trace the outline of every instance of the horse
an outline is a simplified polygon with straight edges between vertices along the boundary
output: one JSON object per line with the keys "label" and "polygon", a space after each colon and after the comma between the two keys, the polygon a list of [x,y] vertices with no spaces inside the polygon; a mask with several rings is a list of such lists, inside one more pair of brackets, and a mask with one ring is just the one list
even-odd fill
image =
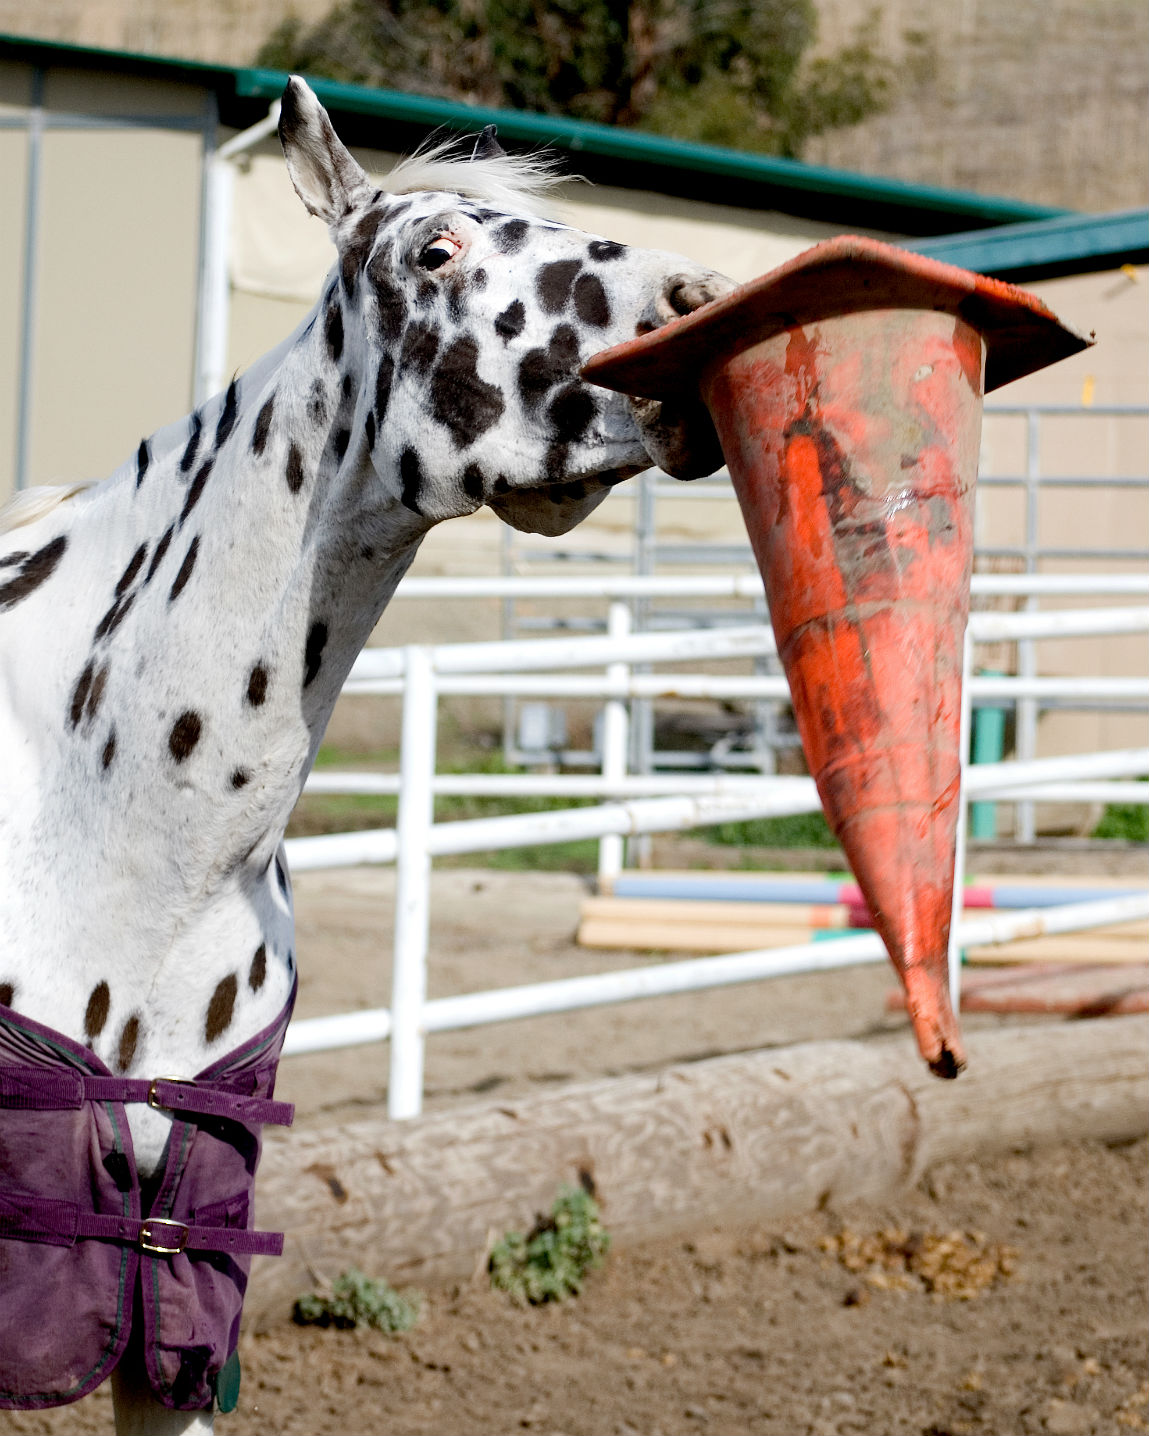
{"label": "horse", "polygon": [[579,524],[617,484],[655,463],[680,479],[711,473],[723,461],[706,411],[606,392],[579,377],[589,355],[688,313],[734,288],[729,280],[680,257],[628,247],[557,223],[545,203],[555,170],[537,156],[507,156],[490,126],[468,152],[442,143],[401,162],[380,190],[342,144],[312,90],[294,76],[284,92],[279,131],[289,176],[306,210],[327,224],[337,255],[315,308],[290,337],[193,413],[152,435],[106,480],[20,493],[0,516],[0,907],[4,935],[0,980],[0,1405],[66,1405],[112,1375],[118,1431],[210,1432],[221,1372],[233,1359],[250,1254],[274,1249],[273,1235],[251,1230],[250,1195],[262,1122],[290,1120],[273,1098],[274,1067],[295,988],[292,896],[282,838],[346,676],[429,529],[486,505],[515,528],[556,536]]}

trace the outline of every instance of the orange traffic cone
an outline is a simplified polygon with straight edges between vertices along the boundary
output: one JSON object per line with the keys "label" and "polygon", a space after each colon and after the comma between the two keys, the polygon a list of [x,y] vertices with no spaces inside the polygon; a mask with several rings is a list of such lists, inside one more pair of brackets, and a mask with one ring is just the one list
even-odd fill
{"label": "orange traffic cone", "polygon": [[935,1074],[953,1078],[965,1063],[961,1037],[949,998],[947,963],[960,787],[961,674],[972,556],[972,499],[977,469],[983,392],[1082,349],[1088,342],[1064,327],[1033,296],[1001,283],[872,241],[848,237],[826,243],[684,319],[592,358],[584,377],[630,394],[664,399],[700,392],[716,425],[761,574],[805,752],[831,826],[840,840],[902,982],[920,1050]]}

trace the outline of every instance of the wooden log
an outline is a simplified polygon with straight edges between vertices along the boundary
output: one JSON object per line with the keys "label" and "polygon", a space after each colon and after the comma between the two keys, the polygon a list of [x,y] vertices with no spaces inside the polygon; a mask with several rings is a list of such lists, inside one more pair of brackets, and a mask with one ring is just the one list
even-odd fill
{"label": "wooden log", "polygon": [[1133,1137],[1149,1127],[1146,1019],[1130,1017],[969,1033],[970,1069],[955,1083],[931,1078],[905,1037],[883,1042],[820,1042],[713,1059],[636,1076],[582,1083],[517,1099],[434,1112],[412,1122],[362,1121],[337,1128],[267,1133],[258,1183],[257,1224],[288,1233],[284,1258],[257,1260],[248,1302],[248,1321],[283,1317],[297,1294],[353,1264],[400,1284],[424,1284],[465,1276],[481,1266],[490,1240],[548,1210],[560,1184],[592,1176],[614,1239],[624,1243],[719,1222],[763,1223],[828,1202],[880,1198],[917,1179],[926,1166],[942,1159],[1055,1139]]}
{"label": "wooden log", "polygon": [[[961,1011],[966,1012],[1061,1014],[1083,1017],[1111,1016],[1149,1011],[1149,964],[1103,966],[1088,964],[1038,963],[968,970],[961,984]],[[905,1010],[905,994],[901,986],[887,992],[886,1010]]]}
{"label": "wooden log", "polygon": [[692,924],[781,926],[812,928],[839,928],[851,926],[861,912],[847,904],[814,904],[721,900],[620,898],[591,896],[583,900],[580,913],[582,921],[596,920],[671,923],[687,922]]}
{"label": "wooden log", "polygon": [[963,949],[965,960],[972,964],[989,966],[1057,962],[1073,965],[1088,963],[1107,966],[1120,964],[1143,965],[1149,956],[1149,935],[1116,934],[1100,929],[1090,929],[1071,933],[1025,938],[1008,943]]}
{"label": "wooden log", "polygon": [[786,927],[775,924],[743,926],[732,924],[698,926],[690,923],[633,923],[597,919],[584,921],[577,932],[580,946],[602,949],[714,954],[807,944],[815,939],[815,931],[805,927]]}

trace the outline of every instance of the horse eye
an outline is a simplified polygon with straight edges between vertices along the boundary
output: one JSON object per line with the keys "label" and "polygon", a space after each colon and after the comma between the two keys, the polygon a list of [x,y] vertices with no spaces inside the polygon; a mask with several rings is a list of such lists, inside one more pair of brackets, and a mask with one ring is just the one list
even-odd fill
{"label": "horse eye", "polygon": [[428,244],[418,257],[417,264],[425,270],[435,270],[445,264],[459,252],[462,246],[450,237],[443,235],[437,237]]}

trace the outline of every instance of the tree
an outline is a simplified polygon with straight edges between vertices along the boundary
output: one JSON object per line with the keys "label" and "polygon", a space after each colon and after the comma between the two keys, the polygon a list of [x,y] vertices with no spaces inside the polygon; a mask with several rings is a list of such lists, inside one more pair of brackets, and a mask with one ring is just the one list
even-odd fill
{"label": "tree", "polygon": [[[806,139],[827,129],[853,124],[887,107],[895,90],[897,63],[877,45],[877,10],[859,26],[851,43],[834,54],[808,58],[818,34],[814,0],[645,0],[629,5],[616,0],[449,0],[342,0],[325,19],[307,31],[294,18],[283,23],[261,49],[257,63],[345,81],[636,128],[686,138],[799,158]],[[918,39],[915,75],[921,77],[923,48]]]}

